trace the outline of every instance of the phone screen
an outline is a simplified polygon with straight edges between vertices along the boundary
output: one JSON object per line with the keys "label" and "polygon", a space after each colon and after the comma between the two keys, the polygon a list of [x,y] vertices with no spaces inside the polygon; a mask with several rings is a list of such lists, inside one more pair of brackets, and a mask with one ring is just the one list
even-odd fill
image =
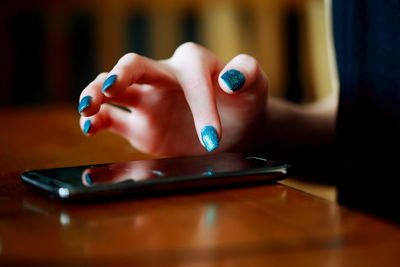
{"label": "phone screen", "polygon": [[[154,191],[166,185],[174,190],[174,185],[182,187],[203,184],[207,184],[211,181],[217,184],[223,180],[226,183],[238,181],[237,177],[241,177],[264,174],[271,174],[264,179],[275,179],[279,176],[283,176],[286,172],[288,165],[270,160],[263,156],[232,153],[222,153],[211,155],[134,161],[115,163],[40,170],[26,172],[21,176],[24,181],[50,192],[61,198],[88,197],[92,195],[103,195],[120,194],[125,192]],[[247,180],[243,177],[242,182]]]}

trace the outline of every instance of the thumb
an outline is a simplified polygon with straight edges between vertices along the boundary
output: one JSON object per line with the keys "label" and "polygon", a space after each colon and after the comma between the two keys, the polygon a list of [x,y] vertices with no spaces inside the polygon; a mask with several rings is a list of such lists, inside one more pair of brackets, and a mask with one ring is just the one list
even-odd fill
{"label": "thumb", "polygon": [[220,86],[222,90],[229,94],[239,93],[251,87],[256,82],[260,79],[260,67],[256,59],[251,56],[244,54],[240,54],[235,57],[229,62],[226,65],[220,73],[218,81]]}

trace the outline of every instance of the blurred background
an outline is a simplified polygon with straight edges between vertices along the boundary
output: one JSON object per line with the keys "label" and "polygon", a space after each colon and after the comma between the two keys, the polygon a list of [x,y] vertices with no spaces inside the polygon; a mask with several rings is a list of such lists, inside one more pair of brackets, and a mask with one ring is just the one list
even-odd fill
{"label": "blurred background", "polygon": [[2,1],[0,19],[0,106],[19,105],[40,105],[48,103],[71,102],[78,103],[78,97],[82,89],[102,71],[109,71],[121,56],[128,52],[134,52],[156,59],[162,59],[170,57],[177,46],[185,41],[193,41],[203,45],[227,62],[238,53],[247,53],[257,58],[270,79],[272,95],[288,99],[295,102],[309,102],[320,99],[332,92],[335,88],[330,35],[329,14],[325,13],[326,3],[322,0],[146,0],[92,0],[82,1],[74,0],[15,1]]}
{"label": "blurred background", "polygon": [[[207,47],[226,62],[239,53],[247,53],[257,58],[270,80],[270,91],[273,96],[300,103],[312,102],[323,98],[336,90],[329,12],[325,0],[112,0],[2,0],[0,5],[0,175],[6,170],[23,170],[140,159],[150,157],[136,151],[126,140],[105,131],[88,138],[83,135],[78,123],[79,115],[77,111],[78,97],[83,88],[101,72],[110,70],[121,56],[128,52],[134,52],[156,59],[167,59],[182,42],[193,41]],[[332,186],[312,185],[286,179],[286,184],[331,200],[336,199],[336,191]]]}

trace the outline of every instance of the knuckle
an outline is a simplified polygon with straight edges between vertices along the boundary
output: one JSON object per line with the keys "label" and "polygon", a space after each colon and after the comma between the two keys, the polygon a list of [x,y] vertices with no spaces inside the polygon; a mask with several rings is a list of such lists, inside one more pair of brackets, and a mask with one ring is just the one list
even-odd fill
{"label": "knuckle", "polygon": [[186,42],[182,44],[176,49],[174,54],[182,54],[182,53],[186,54],[187,52],[196,51],[200,49],[200,45],[197,44],[193,42]]}
{"label": "knuckle", "polygon": [[197,62],[207,63],[208,62],[213,58],[207,49],[200,45],[193,42],[187,42],[182,44],[176,49],[174,53],[170,59],[170,61],[172,64],[181,68],[187,68],[187,64],[189,64],[194,61]]}
{"label": "knuckle", "polygon": [[144,63],[145,59],[146,58],[141,55],[133,52],[130,52],[121,57],[116,66],[114,67],[113,72],[120,72],[125,73],[129,72],[133,69],[135,69],[135,71],[140,72],[140,73],[144,71],[145,64]]}
{"label": "knuckle", "polygon": [[120,64],[126,64],[124,63],[132,62],[138,60],[141,56],[138,54],[133,52],[129,52],[131,53],[128,53],[121,57],[118,62]]}

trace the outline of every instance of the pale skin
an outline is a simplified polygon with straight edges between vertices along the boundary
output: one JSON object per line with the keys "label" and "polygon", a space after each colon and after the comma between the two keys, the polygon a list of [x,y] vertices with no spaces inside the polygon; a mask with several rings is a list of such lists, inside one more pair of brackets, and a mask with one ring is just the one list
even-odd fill
{"label": "pale skin", "polygon": [[[251,56],[242,54],[235,57],[226,64],[205,48],[193,43],[185,43],[177,48],[175,52],[169,59],[157,61],[132,53],[124,55],[109,73],[100,73],[81,93],[80,100],[87,95],[91,97],[90,105],[81,112],[80,125],[83,130],[85,121],[90,120],[91,126],[87,135],[91,136],[102,130],[108,130],[127,139],[135,148],[145,153],[160,156],[196,155],[209,153],[204,147],[201,137],[201,130],[206,126],[212,126],[216,129],[220,142],[220,146],[211,152],[236,151],[249,151],[265,147],[269,144],[310,144],[317,145],[330,144],[334,137],[336,106],[336,98],[332,97],[323,104],[297,105],[273,98],[268,96],[269,88],[268,79],[256,60]],[[231,69],[240,71],[245,76],[245,82],[240,90],[232,92],[221,78],[222,74]],[[115,83],[102,93],[103,82],[112,75],[117,75]],[[112,103],[124,106],[130,109],[130,113],[106,103]]]}

